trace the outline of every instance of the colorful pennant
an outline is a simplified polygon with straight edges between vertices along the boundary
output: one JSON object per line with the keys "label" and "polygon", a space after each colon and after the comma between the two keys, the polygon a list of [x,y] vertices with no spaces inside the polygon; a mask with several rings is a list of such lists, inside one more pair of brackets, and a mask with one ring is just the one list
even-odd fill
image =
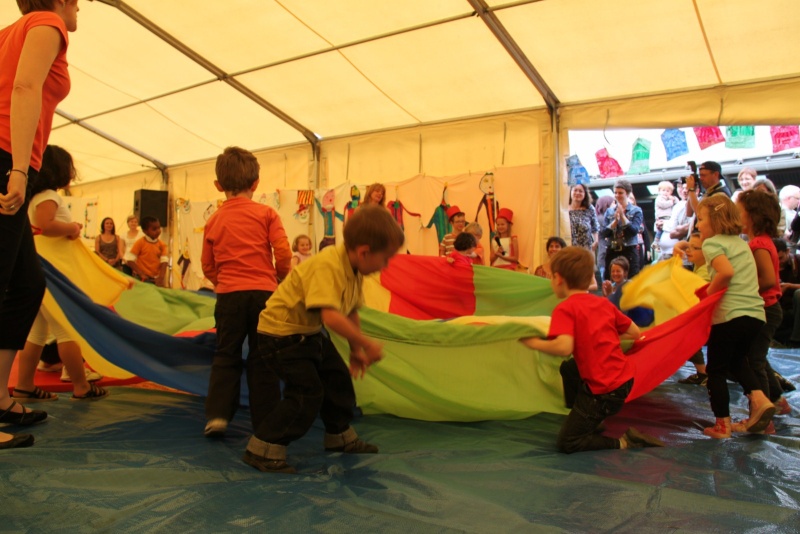
{"label": "colorful pennant", "polygon": [[773,147],[773,154],[788,149],[800,147],[800,128],[796,124],[791,126],[771,126],[770,131]]}
{"label": "colorful pennant", "polygon": [[624,174],[620,165],[616,160],[609,155],[607,149],[603,148],[596,152],[596,157],[601,178],[612,178],[620,176]]}
{"label": "colorful pennant", "polygon": [[628,175],[649,173],[650,169],[649,163],[651,146],[651,141],[640,137],[633,144],[631,164],[627,173]]}
{"label": "colorful pennant", "polygon": [[588,172],[585,167],[581,163],[579,157],[576,155],[571,155],[566,159],[566,163],[568,171],[568,183],[569,187],[580,184],[588,184],[590,181],[590,177]]}
{"label": "colorful pennant", "polygon": [[738,149],[755,148],[755,126],[730,126],[726,128],[726,148]]}
{"label": "colorful pennant", "polygon": [[693,129],[701,150],[703,150],[714,145],[725,141],[725,140],[719,127],[695,127]]}
{"label": "colorful pennant", "polygon": [[689,153],[685,132],[679,129],[666,129],[661,135],[662,142],[665,148],[667,156],[667,160],[671,160]]}

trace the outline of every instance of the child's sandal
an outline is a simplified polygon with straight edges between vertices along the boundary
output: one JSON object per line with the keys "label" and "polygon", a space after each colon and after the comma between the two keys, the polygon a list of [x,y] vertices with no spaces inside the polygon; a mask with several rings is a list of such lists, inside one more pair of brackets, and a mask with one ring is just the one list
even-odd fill
{"label": "child's sandal", "polygon": [[38,387],[34,387],[31,391],[14,388],[12,395],[12,398],[21,402],[34,402],[53,401],[58,400],[58,395],[41,389]]}
{"label": "child's sandal", "polygon": [[108,392],[105,388],[100,387],[93,383],[90,383],[90,390],[84,395],[80,396],[73,394],[72,400],[83,400],[94,401],[99,400],[108,396]]}

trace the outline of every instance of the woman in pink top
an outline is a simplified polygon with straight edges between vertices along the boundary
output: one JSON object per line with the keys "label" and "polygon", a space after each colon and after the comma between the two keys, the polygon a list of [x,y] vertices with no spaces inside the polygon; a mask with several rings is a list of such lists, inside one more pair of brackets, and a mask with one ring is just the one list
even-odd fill
{"label": "woman in pink top", "polygon": [[[78,0],[16,0],[23,16],[16,22],[0,31],[0,251],[0,319],[0,403],[0,422],[27,426],[47,419],[46,411],[28,410],[8,396],[8,381],[11,367],[17,350],[22,349],[43,297],[45,282],[35,249],[28,214],[28,181],[35,178],[41,165],[42,154],[47,144],[56,107],[68,94],[70,86],[66,57],[68,33],[77,29]],[[35,440],[31,434],[9,434],[0,432],[0,449],[31,446]]]}

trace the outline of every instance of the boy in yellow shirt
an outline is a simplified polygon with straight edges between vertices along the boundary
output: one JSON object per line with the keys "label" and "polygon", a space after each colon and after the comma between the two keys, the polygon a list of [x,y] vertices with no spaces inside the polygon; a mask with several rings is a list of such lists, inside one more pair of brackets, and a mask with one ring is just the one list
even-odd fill
{"label": "boy in yellow shirt", "polygon": [[[259,318],[259,352],[247,359],[247,370],[251,386],[258,383],[260,374],[268,376],[275,371],[284,383],[281,401],[274,404],[272,391],[256,387],[250,390],[251,409],[268,414],[254,430],[243,458],[244,462],[263,472],[296,473],[286,461],[286,446],[306,434],[319,412],[325,428],[324,445],[326,451],[352,453],[378,453],[377,447],[361,440],[351,426],[355,404],[355,395],[350,375],[357,378],[362,376],[368,367],[382,357],[382,344],[361,334],[358,309],[363,303],[363,277],[386,267],[389,260],[404,243],[404,234],[389,212],[384,207],[368,205],[356,210],[343,228],[344,243],[329,247],[293,269],[269,299]],[[322,326],[348,340],[350,348],[350,372],[328,336]]]}

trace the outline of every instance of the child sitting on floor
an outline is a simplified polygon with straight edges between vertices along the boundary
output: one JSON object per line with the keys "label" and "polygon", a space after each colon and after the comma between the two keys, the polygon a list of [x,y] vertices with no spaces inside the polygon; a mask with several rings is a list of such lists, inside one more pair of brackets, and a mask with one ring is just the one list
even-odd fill
{"label": "child sitting on floor", "polygon": [[[532,349],[556,356],[567,357],[572,353],[577,374],[563,372],[566,401],[572,408],[560,431],[557,441],[558,450],[565,453],[604,449],[619,449],[664,446],[663,442],[631,427],[618,440],[604,435],[597,431],[604,419],[620,411],[633,386],[633,367],[621,349],[619,335],[637,340],[640,335],[639,328],[606,299],[587,292],[594,276],[594,259],[592,253],[581,247],[566,247],[551,259],[552,280],[551,285],[557,297],[565,299],[554,308],[547,340],[537,337],[523,338],[521,342]],[[566,380],[574,375],[575,380]]]}

